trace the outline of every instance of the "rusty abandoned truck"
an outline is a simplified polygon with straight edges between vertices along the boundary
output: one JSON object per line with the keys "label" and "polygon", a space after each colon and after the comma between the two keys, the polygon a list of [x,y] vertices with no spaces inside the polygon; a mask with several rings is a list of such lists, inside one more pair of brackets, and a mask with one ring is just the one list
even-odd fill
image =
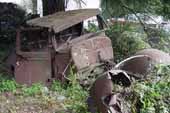
{"label": "rusty abandoned truck", "polygon": [[13,70],[11,70],[15,77],[15,79],[18,83],[23,84],[32,85],[30,84],[39,82],[44,83],[48,83],[53,79],[57,79],[63,81],[66,77],[68,69],[70,64],[74,62],[78,70],[86,67],[94,63],[98,62],[98,53],[102,59],[113,59],[113,52],[111,43],[110,39],[99,32],[97,33],[85,33],[83,26],[83,21],[91,17],[96,16],[98,23],[99,29],[103,29],[106,24],[105,24],[100,15],[100,11],[97,9],[82,9],[80,10],[75,10],[63,12],[60,12],[50,15],[39,18],[37,18],[27,21],[28,27],[24,28],[22,27],[17,30],[16,43],[16,55],[8,58],[8,66]]}
{"label": "rusty abandoned truck", "polygon": [[[6,63],[9,68],[14,75],[16,81],[21,84],[25,84],[30,85],[34,83],[40,82],[46,84],[50,83],[53,80],[59,80],[62,82],[67,79],[68,72],[71,65],[75,65],[76,69],[78,73],[76,77],[81,76],[80,83],[82,86],[87,84],[89,79],[91,86],[89,89],[88,108],[91,113],[95,113],[98,111],[101,113],[131,113],[131,111],[128,111],[124,105],[123,96],[121,92],[114,92],[113,87],[114,84],[121,85],[121,87],[130,87],[134,79],[144,79],[148,77],[152,69],[155,64],[170,64],[170,56],[166,53],[156,49],[146,49],[139,51],[132,56],[124,60],[117,64],[114,64],[114,60],[112,44],[110,39],[101,31],[94,33],[86,33],[83,28],[83,21],[91,17],[96,16],[98,21],[98,28],[103,29],[106,25],[100,16],[100,11],[97,9],[82,9],[80,10],[76,10],[63,12],[59,12],[51,15],[45,16],[41,18],[37,18],[27,21],[29,27],[25,28],[21,28],[17,30],[16,43],[16,52],[12,52],[8,58]],[[104,64],[104,68],[100,68],[102,63]]]}

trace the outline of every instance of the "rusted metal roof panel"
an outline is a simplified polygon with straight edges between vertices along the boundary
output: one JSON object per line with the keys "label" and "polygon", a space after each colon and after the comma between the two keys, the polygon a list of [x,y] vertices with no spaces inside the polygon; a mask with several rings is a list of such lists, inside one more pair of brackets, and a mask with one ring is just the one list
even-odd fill
{"label": "rusted metal roof panel", "polygon": [[90,18],[90,17],[98,15],[100,13],[99,9],[81,9],[79,10],[75,10],[63,12],[58,12],[51,15],[46,16],[39,18],[34,19],[27,21],[27,24],[33,26],[37,26],[41,27],[52,28],[55,32],[56,33],[68,28],[80,22],[81,22],[86,19]]}

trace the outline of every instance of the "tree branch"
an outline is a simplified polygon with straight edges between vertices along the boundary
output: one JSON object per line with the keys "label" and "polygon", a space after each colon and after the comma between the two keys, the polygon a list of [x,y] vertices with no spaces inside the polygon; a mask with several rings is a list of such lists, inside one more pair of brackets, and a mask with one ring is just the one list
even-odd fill
{"label": "tree branch", "polygon": [[122,7],[123,7],[128,10],[136,16],[140,23],[143,27],[144,32],[148,35],[146,36],[149,37],[149,33],[147,32],[146,25],[142,20],[137,14],[138,13],[129,7],[124,3],[122,2],[124,1],[120,0]]}

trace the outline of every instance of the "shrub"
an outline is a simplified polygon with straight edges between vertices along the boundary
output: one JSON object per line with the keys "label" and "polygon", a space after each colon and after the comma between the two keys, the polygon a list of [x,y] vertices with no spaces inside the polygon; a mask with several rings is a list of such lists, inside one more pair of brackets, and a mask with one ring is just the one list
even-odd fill
{"label": "shrub", "polygon": [[33,84],[32,86],[28,87],[24,86],[22,87],[23,95],[28,96],[35,96],[37,94],[41,94],[42,93],[43,85],[39,83],[35,83],[37,84]]}
{"label": "shrub", "polygon": [[149,77],[147,81],[138,82],[134,84],[133,85],[132,90],[133,90],[135,94],[134,96],[138,97],[140,104],[141,102],[140,111],[142,113],[169,113],[170,111],[170,91],[170,75],[169,77],[170,70],[170,66],[164,65],[157,65],[154,70],[150,77]]}
{"label": "shrub", "polygon": [[15,81],[13,80],[1,80],[0,83],[0,93],[4,92],[9,91],[15,92],[17,88],[17,85]]}
{"label": "shrub", "polygon": [[111,27],[111,28],[106,31],[106,35],[111,38],[112,42],[114,55],[115,59],[115,62],[119,62],[125,58],[130,56],[137,52],[138,51],[145,48],[150,48],[150,45],[143,40],[146,39],[146,34],[140,33],[137,29],[136,31],[135,27],[131,26],[128,24],[123,26],[118,24],[115,24],[115,25]]}

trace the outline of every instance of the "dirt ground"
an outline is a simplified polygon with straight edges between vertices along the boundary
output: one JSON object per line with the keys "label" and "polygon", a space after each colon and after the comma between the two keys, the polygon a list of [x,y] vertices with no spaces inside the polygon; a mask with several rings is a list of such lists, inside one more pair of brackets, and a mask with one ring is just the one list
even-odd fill
{"label": "dirt ground", "polygon": [[64,101],[60,100],[58,100],[55,94],[51,95],[41,95],[31,96],[25,96],[17,94],[13,94],[13,93],[8,92],[0,95],[0,113],[65,113],[67,112],[64,106]]}

